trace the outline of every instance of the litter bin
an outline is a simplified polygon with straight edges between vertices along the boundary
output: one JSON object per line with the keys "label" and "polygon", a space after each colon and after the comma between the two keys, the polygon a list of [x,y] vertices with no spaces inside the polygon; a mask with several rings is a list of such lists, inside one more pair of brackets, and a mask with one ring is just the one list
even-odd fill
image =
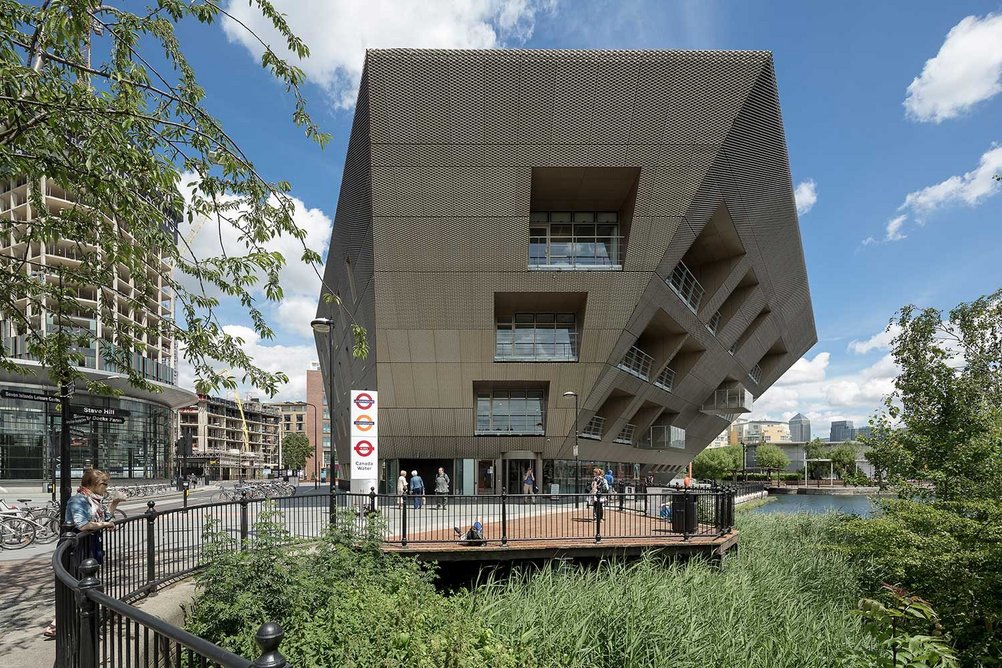
{"label": "litter bin", "polygon": [[688,493],[677,493],[672,495],[671,504],[672,513],[671,518],[672,531],[676,533],[683,533],[688,534],[695,533],[697,528],[697,509],[696,496]]}

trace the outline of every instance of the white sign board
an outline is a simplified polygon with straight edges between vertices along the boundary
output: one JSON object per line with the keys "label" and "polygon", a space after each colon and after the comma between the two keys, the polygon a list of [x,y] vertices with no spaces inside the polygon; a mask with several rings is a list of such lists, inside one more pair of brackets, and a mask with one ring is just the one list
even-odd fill
{"label": "white sign board", "polygon": [[355,390],[351,392],[350,419],[351,461],[351,476],[353,480],[365,479],[374,480],[378,478],[378,419],[377,392]]}

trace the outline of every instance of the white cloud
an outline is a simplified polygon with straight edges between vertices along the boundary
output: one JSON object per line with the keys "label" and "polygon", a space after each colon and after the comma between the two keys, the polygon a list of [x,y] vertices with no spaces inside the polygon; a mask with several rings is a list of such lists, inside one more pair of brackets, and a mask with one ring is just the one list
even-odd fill
{"label": "white cloud", "polygon": [[908,87],[904,105],[908,116],[920,121],[940,122],[959,115],[978,103],[993,97],[1002,90],[1002,14],[989,14],[983,18],[968,16],[950,30],[937,55],[926,62],[922,72]]}
{"label": "white cloud", "polygon": [[[854,421],[857,426],[865,425],[874,412],[882,406],[883,398],[893,391],[898,369],[889,353],[869,366],[832,377],[828,375],[830,356],[829,352],[819,352],[812,360],[800,359],[791,369],[760,397],[756,399],[753,412],[748,415],[748,419],[788,419],[799,411],[812,420],[816,435],[823,435],[830,421],[846,419]],[[870,339],[874,342],[870,349],[879,348],[879,334]]]}
{"label": "white cloud", "polygon": [[807,179],[796,186],[795,193],[794,191],[797,211],[801,215],[808,213],[817,201],[816,183],[811,179]]}
{"label": "white cloud", "polygon": [[[1002,146],[994,145],[982,155],[976,168],[962,175],[952,176],[938,183],[921,189],[908,194],[898,209],[901,213],[886,224],[884,242],[892,242],[907,238],[902,229],[905,223],[912,219],[917,225],[924,225],[926,215],[938,209],[949,206],[964,205],[971,207],[978,206],[986,199],[1002,191],[1002,185],[995,177],[1002,172]],[[870,235],[862,241],[863,247],[882,243]]]}
{"label": "white cloud", "polygon": [[[223,328],[226,333],[243,339],[242,349],[253,358],[255,365],[268,372],[286,372],[290,381],[282,387],[274,398],[269,398],[255,389],[245,385],[240,386],[241,398],[245,400],[256,395],[264,401],[304,400],[306,396],[306,372],[317,358],[317,351],[314,344],[296,345],[273,344],[262,340],[252,328],[238,325],[225,325]],[[181,357],[179,361],[179,387],[190,389],[194,387],[195,375],[191,366]],[[239,371],[235,370],[231,373],[240,381]],[[228,395],[228,391],[222,391],[220,395]]]}
{"label": "white cloud", "polygon": [[[291,58],[285,43],[266,19],[248,3],[240,0],[228,0],[225,10],[251,29],[278,54],[301,67],[308,78],[324,88],[338,106],[347,108],[354,104],[361,75],[365,51],[369,48],[450,48],[483,49],[523,43],[532,35],[536,13],[554,8],[556,0],[467,0],[460,2],[415,0],[275,0],[276,9],[285,15],[289,26],[310,47],[311,57],[302,61]],[[223,28],[229,40],[244,45],[257,60],[263,52],[261,44],[233,19],[223,20]]]}
{"label": "white cloud", "polygon": [[939,183],[908,194],[899,210],[908,210],[918,216],[947,205],[964,204],[972,207],[978,205],[986,198],[999,192],[999,183],[993,177],[1002,171],[1002,146],[994,146],[982,155],[977,167],[961,176],[953,176]]}
{"label": "white cloud", "polygon": [[873,350],[888,350],[892,341],[900,332],[900,326],[892,323],[889,327],[874,335],[865,341],[855,340],[851,341],[848,346],[848,351],[858,354],[865,354]]}
{"label": "white cloud", "polygon": [[[294,222],[307,233],[303,242],[287,234],[273,239],[266,244],[267,250],[280,252],[287,262],[280,272],[280,284],[283,290],[284,300],[276,305],[270,324],[286,332],[313,338],[308,324],[316,312],[321,282],[314,268],[301,261],[303,243],[322,254],[330,239],[332,220],[319,209],[307,207],[303,201],[293,197],[291,202],[295,205]],[[197,259],[245,253],[247,248],[240,239],[241,233],[227,222],[196,218],[190,227],[185,220],[180,227],[180,237],[190,245],[190,250],[180,241],[181,254],[190,260],[192,252]],[[192,292],[200,292],[201,288],[193,278],[178,271],[176,278]],[[250,291],[263,300],[262,281]],[[181,184],[188,184],[194,177],[187,173],[182,176]]]}
{"label": "white cloud", "polygon": [[891,242],[904,239],[907,236],[900,230],[907,219],[907,215],[900,215],[890,220],[887,224],[885,231],[885,241]]}

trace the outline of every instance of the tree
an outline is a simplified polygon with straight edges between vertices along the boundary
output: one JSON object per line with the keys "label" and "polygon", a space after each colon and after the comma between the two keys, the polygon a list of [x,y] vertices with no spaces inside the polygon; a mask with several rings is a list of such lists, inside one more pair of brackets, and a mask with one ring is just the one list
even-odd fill
{"label": "tree", "polygon": [[881,415],[877,417],[867,456],[881,475],[899,491],[901,498],[881,503],[882,513],[872,518],[848,523],[844,545],[865,563],[877,579],[899,584],[934,605],[958,647],[962,666],[995,665],[1002,654],[1002,518],[1002,290],[952,309],[946,317],[937,309],[904,306],[891,323],[899,330],[892,342],[891,355],[901,370]]}
{"label": "tree", "polygon": [[[0,0],[0,174],[26,178],[34,216],[31,225],[13,226],[12,233],[22,251],[0,255],[5,280],[0,285],[0,319],[16,322],[28,354],[47,368],[54,382],[65,383],[84,378],[78,367],[85,349],[100,345],[98,355],[128,375],[131,385],[156,390],[133,361],[147,350],[146,339],[162,336],[172,339],[196,372],[198,392],[237,387],[237,379],[216,368],[241,370],[242,380],[272,394],[287,378],[284,373],[263,371],[241,348],[242,340],[224,332],[216,314],[222,296],[239,302],[254,329],[264,340],[273,337],[261,304],[282,299],[279,272],[287,260],[268,246],[280,234],[303,240],[306,233],[294,223],[289,183],[265,181],[249,158],[202,105],[203,91],[174,34],[177,23],[195,20],[209,25],[227,12],[212,0],[154,0],[151,11],[130,12],[117,0],[44,0],[32,4]],[[126,318],[106,318],[104,334],[111,342],[98,341],[96,332],[77,326],[66,314],[92,319],[108,313],[106,307],[76,301],[79,289],[95,286],[115,287],[115,275],[125,271],[136,280],[136,291],[115,295],[127,311],[142,312],[159,281],[176,296],[178,314],[136,322]],[[329,140],[309,116],[300,88],[305,76],[263,43],[261,65],[283,84],[294,103],[292,121],[322,148]],[[240,242],[217,257],[196,257],[184,238],[185,231],[202,223],[235,228]],[[57,281],[38,280],[28,249],[61,239],[72,240],[79,263],[59,267]],[[250,0],[267,18],[293,54],[303,59],[310,52],[268,0]],[[73,205],[55,214],[45,210],[38,187],[44,178],[71,192]],[[354,354],[361,358],[368,352],[364,330],[353,323]],[[59,326],[44,330],[26,313],[52,313]],[[304,245],[299,260],[317,268],[321,255]],[[0,350],[0,367],[20,370],[5,350]],[[176,271],[159,271],[161,259]],[[91,390],[108,389],[90,382]]]}
{"label": "tree", "polygon": [[307,458],[314,453],[314,448],[305,435],[300,433],[292,433],[283,437],[282,444],[282,462],[283,468],[298,470],[304,468]]}
{"label": "tree", "polygon": [[856,459],[858,451],[858,447],[851,443],[842,443],[831,447],[827,454],[827,458],[832,459],[832,467],[840,479],[845,480],[847,476],[855,472],[856,468]]}
{"label": "tree", "polygon": [[785,469],[789,464],[789,458],[777,445],[769,443],[765,443],[757,446],[756,451],[756,462],[758,467],[766,469],[770,474],[772,470],[781,471]]}
{"label": "tree", "polygon": [[701,479],[721,480],[740,467],[741,453],[741,446],[726,446],[719,448],[708,448],[699,453],[693,461],[693,473],[696,478]]}

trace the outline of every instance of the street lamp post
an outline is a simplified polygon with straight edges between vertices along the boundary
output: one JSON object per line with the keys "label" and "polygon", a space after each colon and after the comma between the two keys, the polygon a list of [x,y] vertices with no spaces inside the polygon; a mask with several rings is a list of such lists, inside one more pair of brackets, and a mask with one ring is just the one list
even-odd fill
{"label": "street lamp post", "polygon": [[[334,411],[334,332],[335,321],[331,318],[317,318],[311,321],[311,326],[315,332],[327,335],[328,343],[328,389],[327,393],[328,416],[331,427],[331,431],[333,435]],[[336,486],[335,481],[334,446],[333,439],[331,449],[332,455],[329,463],[328,480],[330,488],[330,519],[333,524],[335,512],[335,496]]]}
{"label": "street lamp post", "polygon": [[568,391],[563,393],[563,397],[573,397],[574,401],[574,440],[573,453],[575,460],[575,508],[579,508],[580,478],[579,449],[578,439],[579,431],[579,396],[576,392]]}

